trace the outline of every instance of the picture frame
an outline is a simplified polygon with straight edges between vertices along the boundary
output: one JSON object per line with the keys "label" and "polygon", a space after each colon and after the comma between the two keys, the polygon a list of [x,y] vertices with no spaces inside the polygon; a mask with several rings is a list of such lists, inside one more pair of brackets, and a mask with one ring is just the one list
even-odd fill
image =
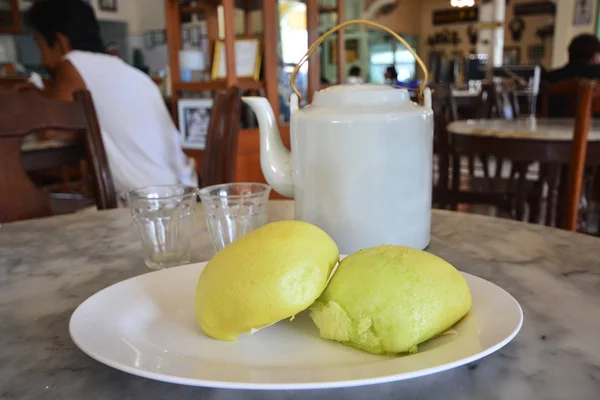
{"label": "picture frame", "polygon": [[98,6],[101,11],[117,12],[118,10],[118,0],[98,0]]}
{"label": "picture frame", "polygon": [[190,34],[189,41],[192,46],[199,47],[201,43],[201,37],[202,39],[201,31],[200,27],[196,26],[189,28],[190,30]]}
{"label": "picture frame", "polygon": [[527,51],[528,61],[530,65],[537,65],[541,64],[542,61],[545,56],[545,48],[544,44],[534,44],[536,45],[532,45],[528,46]]}
{"label": "picture frame", "polygon": [[465,56],[462,50],[454,50],[450,53],[451,59],[456,60],[460,60],[464,59],[464,55]]}
{"label": "picture frame", "polygon": [[184,45],[191,44],[190,35],[191,37],[191,28],[182,28],[181,33],[181,38],[182,42]]}
{"label": "picture frame", "polygon": [[5,33],[20,33],[22,28],[21,25],[21,17],[18,0],[0,0],[0,34]]}
{"label": "picture frame", "polygon": [[[360,42],[358,38],[350,38],[345,40],[344,47],[344,51],[345,63],[349,65],[353,64],[358,62],[360,58]],[[329,59],[331,65],[337,65],[337,38],[334,38],[329,41]]]}
{"label": "picture frame", "polygon": [[[258,37],[242,37],[235,40],[234,46],[236,65],[236,74],[238,78],[249,78],[258,81],[260,76],[262,57],[262,40]],[[222,79],[226,78],[226,63],[225,46],[223,40],[216,40],[215,45],[211,76],[213,80]]]}
{"label": "picture frame", "polygon": [[521,48],[518,46],[505,46],[503,52],[503,65],[520,65],[521,61]]}
{"label": "picture frame", "polygon": [[178,104],[179,129],[182,149],[195,149],[204,150],[206,147],[207,136],[213,104],[213,99],[180,99]]}
{"label": "picture frame", "polygon": [[574,3],[573,18],[573,26],[578,26],[591,24],[592,20],[594,3],[597,3],[592,0],[579,0]]}
{"label": "picture frame", "polygon": [[144,33],[144,40],[146,49],[153,49],[155,46],[154,37],[151,31],[149,31]]}
{"label": "picture frame", "polygon": [[166,30],[153,30],[152,33],[154,46],[158,46],[163,45],[166,43]]}

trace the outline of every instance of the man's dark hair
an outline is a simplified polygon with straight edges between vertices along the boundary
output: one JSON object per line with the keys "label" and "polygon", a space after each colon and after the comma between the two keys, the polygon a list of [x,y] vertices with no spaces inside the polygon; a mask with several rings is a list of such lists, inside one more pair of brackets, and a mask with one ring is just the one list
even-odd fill
{"label": "man's dark hair", "polygon": [[571,42],[568,49],[569,55],[569,61],[572,62],[582,61],[591,62],[595,54],[600,53],[600,41],[595,35],[591,34],[582,34],[575,37]]}
{"label": "man's dark hair", "polygon": [[360,77],[361,75],[361,68],[358,66],[352,66],[349,70],[349,76],[356,77]]}
{"label": "man's dark hair", "polygon": [[392,80],[397,80],[398,76],[398,74],[394,65],[391,65],[386,68],[386,74],[388,74]]}
{"label": "man's dark hair", "polygon": [[37,0],[30,9],[27,15],[28,20],[34,30],[42,36],[51,47],[56,40],[56,34],[60,33],[69,39],[72,49],[86,51],[101,53],[105,53],[105,47],[100,35],[100,31],[97,19],[91,6],[81,0]]}

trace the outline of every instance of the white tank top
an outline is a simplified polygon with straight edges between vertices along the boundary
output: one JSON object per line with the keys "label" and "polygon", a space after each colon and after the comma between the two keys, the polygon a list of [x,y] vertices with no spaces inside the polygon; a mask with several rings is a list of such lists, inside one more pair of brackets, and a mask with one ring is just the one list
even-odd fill
{"label": "white tank top", "polygon": [[96,110],[108,160],[116,190],[121,193],[145,186],[163,184],[174,184],[179,183],[196,186],[198,185],[194,161],[186,156],[181,149],[179,133],[171,119],[158,87],[147,75],[125,63],[120,58],[104,54],[80,51],[71,51],[64,57],[77,69],[92,97]]}

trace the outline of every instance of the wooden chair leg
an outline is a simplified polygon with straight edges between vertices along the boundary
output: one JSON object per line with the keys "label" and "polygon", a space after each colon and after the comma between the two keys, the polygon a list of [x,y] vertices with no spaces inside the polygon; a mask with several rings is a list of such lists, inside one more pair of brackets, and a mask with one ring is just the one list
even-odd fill
{"label": "wooden chair leg", "polygon": [[560,165],[549,165],[547,168],[548,196],[547,201],[547,205],[546,220],[545,224],[548,226],[556,226],[558,209],[558,194]]}
{"label": "wooden chair leg", "polygon": [[543,192],[545,184],[547,177],[546,167],[544,165],[540,165],[538,178],[536,182],[534,183],[532,191],[529,197],[529,222],[532,223],[539,224],[541,221],[541,213],[543,197]]}
{"label": "wooden chair leg", "polygon": [[476,156],[472,155],[468,157],[468,168],[469,174],[471,177],[475,175],[475,164]]}
{"label": "wooden chair leg", "polygon": [[443,151],[438,154],[438,181],[439,207],[442,209],[446,209],[448,205],[448,201],[449,167],[449,163],[448,154]]}
{"label": "wooden chair leg", "polygon": [[461,169],[460,171],[461,163],[461,156],[453,151],[452,156],[452,183],[450,193],[451,191],[451,198],[448,203],[449,203],[450,209],[456,211],[458,208],[458,196],[460,189],[460,181]]}
{"label": "wooden chair leg", "polygon": [[516,167],[518,175],[518,179],[516,184],[515,199],[515,216],[518,221],[522,221],[524,217],[525,205],[526,197],[526,177],[528,166],[526,163],[520,163]]}
{"label": "wooden chair leg", "polygon": [[68,166],[63,166],[60,167],[61,180],[61,184],[60,187],[63,192],[67,193],[71,191],[70,175]]}

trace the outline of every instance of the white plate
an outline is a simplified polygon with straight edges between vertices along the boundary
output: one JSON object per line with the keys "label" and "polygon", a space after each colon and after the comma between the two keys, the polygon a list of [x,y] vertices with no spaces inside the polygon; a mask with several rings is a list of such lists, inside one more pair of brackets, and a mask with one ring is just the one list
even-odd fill
{"label": "white plate", "polygon": [[115,284],[90,297],[75,310],[70,320],[70,334],[76,345],[91,357],[109,366],[142,377],[179,384],[224,388],[253,389],[306,389],[344,387],[404,380],[447,370],[479,359],[503,347],[518,333],[522,324],[522,310],[514,298],[501,288],[480,278],[464,273],[472,293],[473,305],[469,314],[454,327],[455,333],[440,336],[419,346],[419,352],[413,355],[394,357],[373,355],[319,338],[318,331],[306,313],[299,314],[294,321],[284,321],[252,335],[243,335],[238,342],[222,342],[205,337],[197,324],[194,312],[194,297],[197,280],[205,262],[149,273]]}

